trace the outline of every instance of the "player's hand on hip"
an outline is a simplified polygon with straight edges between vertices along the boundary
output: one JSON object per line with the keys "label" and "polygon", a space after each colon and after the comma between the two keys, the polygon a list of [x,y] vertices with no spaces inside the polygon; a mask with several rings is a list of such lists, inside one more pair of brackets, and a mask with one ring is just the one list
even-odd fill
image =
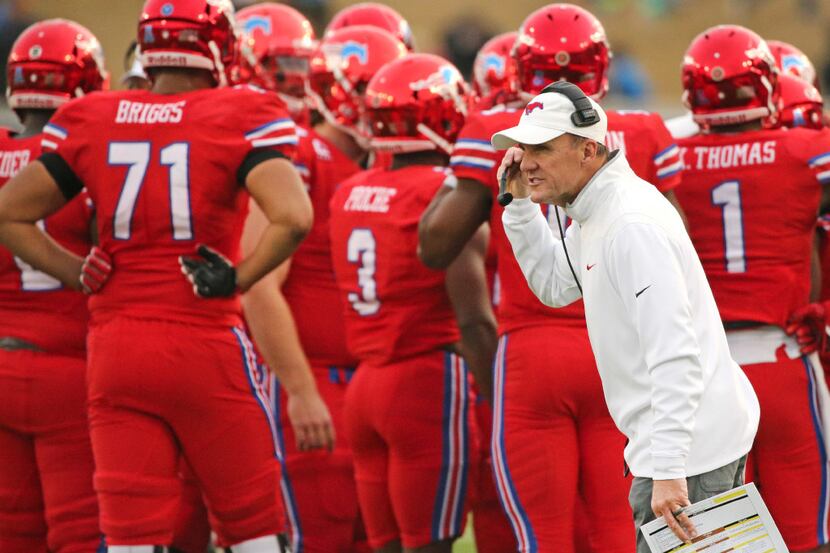
{"label": "player's hand on hip", "polygon": [[200,297],[207,298],[232,296],[236,291],[236,271],[232,263],[226,258],[214,250],[204,245],[198,245],[196,252],[199,257],[180,256],[179,261],[182,272],[192,284],[194,293]]}
{"label": "player's hand on hip", "polygon": [[108,279],[112,270],[112,262],[110,256],[102,249],[97,246],[94,246],[84,260],[79,278],[81,290],[86,294],[94,294],[101,290]]}
{"label": "player's hand on hip", "polygon": [[823,303],[813,303],[802,307],[794,311],[789,318],[785,332],[795,338],[802,354],[808,354],[818,351],[824,351],[827,341],[827,323],[828,307]]}
{"label": "player's hand on hip", "polygon": [[691,504],[688,498],[687,483],[685,478],[668,480],[653,480],[653,486],[651,508],[657,517],[662,516],[676,536],[685,543],[690,543],[692,539],[698,535],[697,531],[688,516],[681,509]]}
{"label": "player's hand on hip", "polygon": [[335,430],[328,408],[316,389],[311,391],[305,391],[300,393],[288,394],[288,403],[287,408],[289,419],[295,434],[297,443],[297,448],[301,451],[324,448],[330,451],[334,449],[335,437]]}
{"label": "player's hand on hip", "polygon": [[497,173],[498,182],[500,183],[503,175],[507,170],[508,177],[506,190],[512,194],[513,198],[518,199],[528,197],[530,193],[524,183],[520,168],[520,164],[524,154],[523,150],[515,146],[507,149]]}

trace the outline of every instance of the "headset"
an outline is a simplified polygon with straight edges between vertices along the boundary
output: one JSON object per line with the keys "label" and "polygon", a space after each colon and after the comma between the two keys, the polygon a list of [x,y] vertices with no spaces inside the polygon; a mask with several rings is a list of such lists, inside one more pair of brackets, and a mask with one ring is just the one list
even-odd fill
{"label": "headset", "polygon": [[[601,118],[588,98],[580,88],[572,83],[564,81],[560,81],[547,85],[539,94],[550,93],[560,93],[570,100],[576,110],[571,115],[571,122],[578,128],[591,126],[600,122]],[[514,200],[512,194],[506,191],[509,169],[503,172],[500,181],[500,189],[497,201],[504,208]],[[569,257],[565,241],[564,230],[561,223],[558,206],[552,206],[556,214],[557,222],[564,251],[570,269],[573,275],[581,294],[582,288]]]}

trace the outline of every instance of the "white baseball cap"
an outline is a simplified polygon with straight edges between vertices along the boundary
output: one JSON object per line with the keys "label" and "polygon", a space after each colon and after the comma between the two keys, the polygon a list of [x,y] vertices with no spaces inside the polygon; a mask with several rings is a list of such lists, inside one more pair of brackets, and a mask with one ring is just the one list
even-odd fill
{"label": "white baseball cap", "polygon": [[603,144],[605,140],[607,129],[607,117],[604,111],[597,102],[589,98],[592,107],[596,110],[600,120],[593,125],[581,127],[575,125],[571,117],[576,111],[575,107],[571,100],[563,94],[558,92],[546,92],[538,95],[531,100],[525,108],[518,125],[494,134],[491,138],[491,142],[494,148],[501,150],[519,144],[537,145],[549,141],[567,133],[591,139]]}

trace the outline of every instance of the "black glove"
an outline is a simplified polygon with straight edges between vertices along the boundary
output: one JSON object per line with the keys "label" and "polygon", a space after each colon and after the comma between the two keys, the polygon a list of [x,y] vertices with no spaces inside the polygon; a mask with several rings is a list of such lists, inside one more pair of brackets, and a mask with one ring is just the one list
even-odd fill
{"label": "black glove", "polygon": [[197,296],[205,298],[218,297],[230,297],[236,292],[236,270],[229,260],[214,250],[204,245],[199,245],[196,251],[201,258],[180,256],[179,261],[182,271],[193,285],[194,292]]}

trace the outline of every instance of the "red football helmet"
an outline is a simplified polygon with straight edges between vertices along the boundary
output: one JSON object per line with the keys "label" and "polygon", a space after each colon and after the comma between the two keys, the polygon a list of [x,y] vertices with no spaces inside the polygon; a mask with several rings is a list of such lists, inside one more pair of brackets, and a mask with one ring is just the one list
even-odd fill
{"label": "red football helmet", "polygon": [[509,102],[518,98],[518,83],[516,63],[510,54],[518,36],[518,32],[508,32],[496,36],[485,43],[476,56],[473,68],[473,90],[479,101],[485,104],[492,105]]}
{"label": "red football helmet", "polygon": [[694,120],[703,127],[736,124],[777,115],[776,102],[778,83],[778,72],[772,55],[765,41],[753,31],[737,25],[720,25],[709,29],[697,36],[686,51],[682,68],[683,102],[692,112]]}
{"label": "red football helmet", "polygon": [[563,80],[578,85],[585,94],[600,100],[608,90],[607,72],[611,56],[610,49],[603,26],[595,16],[583,8],[570,4],[550,4],[530,14],[521,25],[518,38],[513,49],[513,56],[516,60],[520,90],[531,96],[539,94],[544,87],[553,82]]}
{"label": "red football helmet", "polygon": [[137,38],[141,53],[141,62],[144,68],[171,67],[204,69],[211,71],[218,85],[223,86],[229,83],[230,73],[237,61],[237,38],[235,28],[234,8],[230,0],[146,0],[139,22]]}
{"label": "red football helmet", "polygon": [[316,108],[328,122],[352,134],[365,135],[359,128],[363,94],[370,79],[386,64],[407,54],[403,43],[389,33],[375,27],[365,26],[352,26],[327,34],[320,44],[319,53],[312,59],[309,92]]}
{"label": "red football helmet", "polygon": [[807,56],[799,49],[793,45],[782,41],[774,40],[768,40],[767,43],[775,59],[776,64],[781,74],[791,74],[811,84],[818,89],[819,85],[818,75],[813,64]]}
{"label": "red football helmet", "polygon": [[372,2],[366,2],[353,5],[340,10],[332,19],[328,25],[325,32],[326,37],[331,33],[340,29],[357,25],[365,25],[382,29],[392,34],[402,42],[410,52],[415,51],[414,40],[410,25],[399,13],[389,6]]}
{"label": "red football helmet", "polygon": [[403,58],[387,64],[369,82],[365,95],[366,122],[372,137],[372,148],[397,152],[410,152],[439,149],[448,154],[452,152],[453,144],[464,124],[470,100],[468,87],[459,71],[447,60],[433,54],[410,54]]}
{"label": "red football helmet", "polygon": [[236,13],[241,30],[239,72],[235,80],[255,85],[278,93],[294,116],[298,116],[307,109],[305,100],[310,61],[317,45],[316,37],[310,22],[298,10],[283,4],[268,2],[251,6]]}
{"label": "red football helmet", "polygon": [[780,111],[776,126],[792,128],[802,126],[815,129],[823,128],[823,100],[817,89],[811,84],[791,74],[779,74],[780,94],[779,107]]}
{"label": "red football helmet", "polygon": [[104,66],[103,54],[99,42],[91,32],[79,24],[65,19],[51,19],[36,23],[26,29],[15,41],[7,62],[7,96],[9,106],[14,109],[41,109],[54,110],[71,99],[93,91],[104,89],[108,79]]}

